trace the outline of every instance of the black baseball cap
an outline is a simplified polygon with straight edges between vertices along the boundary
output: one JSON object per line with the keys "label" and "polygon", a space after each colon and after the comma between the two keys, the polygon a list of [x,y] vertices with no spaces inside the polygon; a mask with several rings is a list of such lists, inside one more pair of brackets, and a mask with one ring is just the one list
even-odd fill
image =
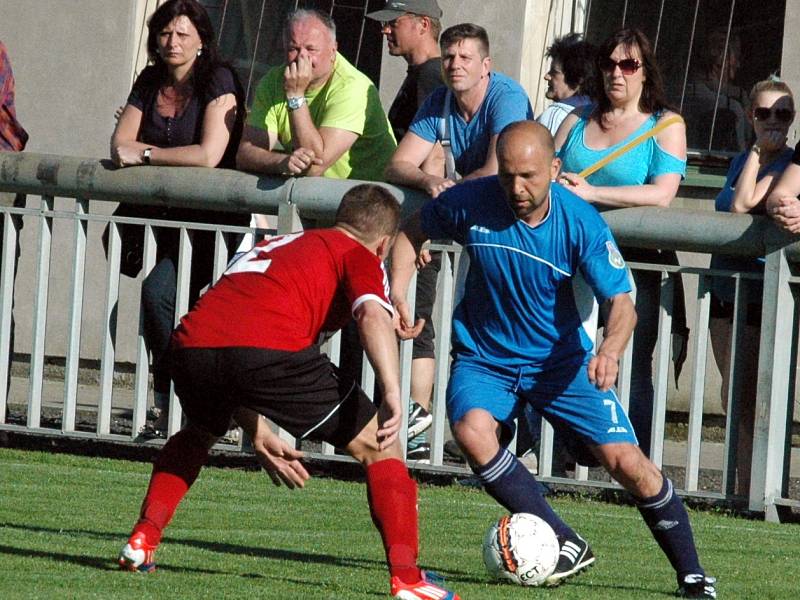
{"label": "black baseball cap", "polygon": [[366,16],[371,19],[384,22],[392,21],[403,15],[408,13],[440,19],[443,13],[436,0],[390,0],[386,2],[384,9],[367,14]]}

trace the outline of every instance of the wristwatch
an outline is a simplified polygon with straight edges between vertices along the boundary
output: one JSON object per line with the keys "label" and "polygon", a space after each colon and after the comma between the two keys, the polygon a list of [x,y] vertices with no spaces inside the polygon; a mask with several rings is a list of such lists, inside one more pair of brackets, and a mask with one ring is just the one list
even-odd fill
{"label": "wristwatch", "polygon": [[302,107],[306,102],[305,96],[300,96],[298,97],[287,97],[287,102],[289,110],[293,111],[298,109]]}
{"label": "wristwatch", "polygon": [[149,165],[151,164],[151,156],[152,148],[149,147],[145,149],[144,150],[142,154],[142,159],[144,164]]}
{"label": "wristwatch", "polygon": [[753,144],[751,148],[751,151],[760,156],[762,151],[760,147],[758,145],[754,144]]}

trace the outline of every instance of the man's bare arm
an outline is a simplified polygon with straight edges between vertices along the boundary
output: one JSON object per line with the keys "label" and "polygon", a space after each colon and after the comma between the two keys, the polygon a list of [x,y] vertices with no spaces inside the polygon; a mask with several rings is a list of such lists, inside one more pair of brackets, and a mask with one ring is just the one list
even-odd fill
{"label": "man's bare arm", "polygon": [[435,145],[411,132],[407,132],[401,141],[386,168],[384,173],[386,181],[399,185],[420,189],[428,193],[434,198],[447,188],[452,186],[455,182],[438,175],[427,173],[422,169],[422,165],[431,154]]}

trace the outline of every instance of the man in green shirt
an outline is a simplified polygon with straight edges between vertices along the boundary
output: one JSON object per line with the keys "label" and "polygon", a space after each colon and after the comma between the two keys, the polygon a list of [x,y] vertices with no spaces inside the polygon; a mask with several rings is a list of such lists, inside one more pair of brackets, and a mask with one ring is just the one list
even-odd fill
{"label": "man in green shirt", "polygon": [[335,25],[328,16],[313,10],[300,9],[289,14],[284,31],[287,65],[272,68],[259,83],[237,155],[237,167],[252,172],[293,176],[323,176],[342,179],[382,181],[384,168],[397,146],[390,125],[382,108],[377,90],[370,80],[337,52]]}

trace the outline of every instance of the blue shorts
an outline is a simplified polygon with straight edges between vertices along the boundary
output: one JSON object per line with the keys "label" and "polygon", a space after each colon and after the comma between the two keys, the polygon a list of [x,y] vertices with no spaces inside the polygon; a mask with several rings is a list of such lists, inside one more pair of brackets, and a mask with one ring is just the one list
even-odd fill
{"label": "blue shorts", "polygon": [[627,443],[638,444],[632,425],[613,389],[603,392],[589,381],[587,369],[589,356],[584,363],[567,364],[544,370],[521,369],[513,370],[492,367],[469,358],[456,357],[452,366],[447,392],[447,412],[451,425],[461,420],[470,409],[484,409],[512,432],[514,427],[514,419],[522,414],[525,404],[529,403],[559,432],[583,445],[600,445],[612,443]]}

